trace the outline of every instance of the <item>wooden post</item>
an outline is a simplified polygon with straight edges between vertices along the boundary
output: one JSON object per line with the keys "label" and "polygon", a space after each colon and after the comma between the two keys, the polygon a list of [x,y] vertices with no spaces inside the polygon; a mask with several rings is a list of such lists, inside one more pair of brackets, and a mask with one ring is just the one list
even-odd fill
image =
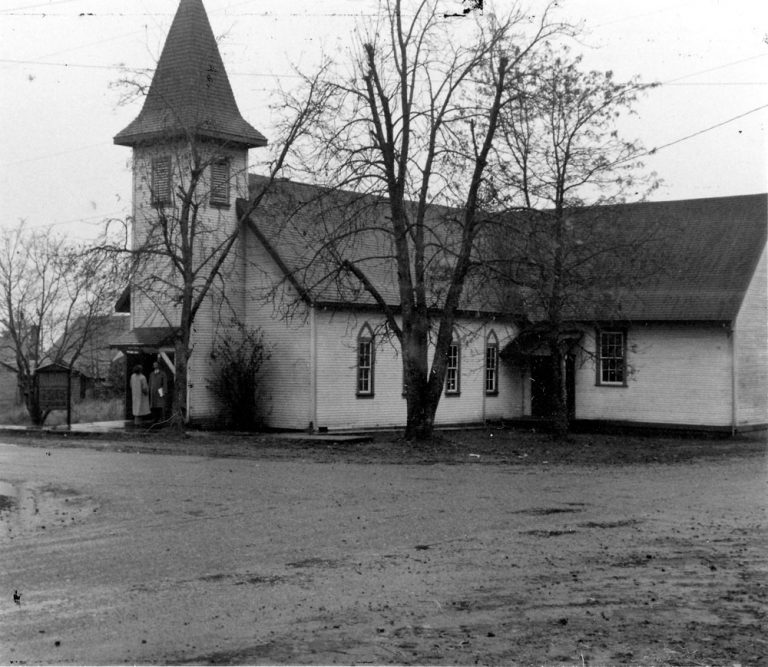
{"label": "wooden post", "polygon": [[72,406],[72,394],[71,389],[72,369],[70,365],[67,372],[67,426],[68,430],[71,430]]}

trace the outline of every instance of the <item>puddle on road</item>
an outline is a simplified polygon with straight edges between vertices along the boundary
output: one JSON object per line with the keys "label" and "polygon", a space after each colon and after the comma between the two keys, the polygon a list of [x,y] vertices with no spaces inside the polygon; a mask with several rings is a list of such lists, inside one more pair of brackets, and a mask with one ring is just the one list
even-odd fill
{"label": "puddle on road", "polygon": [[584,504],[568,503],[568,505],[572,505],[572,507],[560,508],[562,507],[544,508],[531,508],[527,509],[510,511],[510,514],[519,514],[535,516],[546,516],[564,513],[576,513],[585,511],[582,507],[574,507],[574,505],[582,505]]}
{"label": "puddle on road", "polygon": [[0,516],[5,512],[14,509],[17,504],[17,491],[15,486],[9,483],[0,481]]}
{"label": "puddle on road", "polygon": [[53,530],[80,523],[98,509],[97,503],[92,498],[83,495],[76,489],[54,485],[36,486],[25,482],[13,483],[0,481],[0,540],[12,539],[27,534]]}
{"label": "puddle on road", "polygon": [[11,497],[3,495],[0,495],[0,513],[11,510],[15,507],[15,499]]}

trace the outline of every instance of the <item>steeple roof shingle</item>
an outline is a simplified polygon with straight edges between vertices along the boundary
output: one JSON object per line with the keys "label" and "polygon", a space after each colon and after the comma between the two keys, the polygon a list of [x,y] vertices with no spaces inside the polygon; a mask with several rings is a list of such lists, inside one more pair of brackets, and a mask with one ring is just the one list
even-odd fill
{"label": "steeple roof shingle", "polygon": [[241,116],[209,21],[202,0],[181,0],[168,35],[142,110],[136,119],[114,137],[115,144],[130,146],[162,138],[187,135],[233,142],[253,147],[266,145],[267,139]]}

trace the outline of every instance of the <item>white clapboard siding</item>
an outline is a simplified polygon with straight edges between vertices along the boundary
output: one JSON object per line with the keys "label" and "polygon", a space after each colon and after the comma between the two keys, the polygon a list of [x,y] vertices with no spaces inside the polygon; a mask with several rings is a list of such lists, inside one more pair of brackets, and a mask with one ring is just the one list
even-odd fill
{"label": "white clapboard siding", "polygon": [[[203,305],[198,312],[193,325],[191,366],[189,395],[190,417],[196,420],[215,419],[221,411],[217,398],[210,389],[210,380],[217,371],[216,363],[211,354],[218,337],[232,331],[233,317],[245,321],[245,276],[243,235],[239,234],[236,243],[222,267],[220,280],[215,280]],[[198,257],[203,259],[239,228],[236,207],[236,198],[244,193],[247,186],[247,152],[241,149],[217,149],[217,155],[225,155],[229,164],[231,185],[229,189],[230,206],[210,205],[208,198],[211,186],[211,168],[205,170],[200,186],[200,191],[204,198],[199,214],[208,233],[199,239]],[[207,272],[203,271],[200,279],[205,279]]]}
{"label": "white clapboard siding", "polygon": [[[628,381],[626,386],[597,386],[594,356],[583,360],[576,370],[576,415],[577,419],[630,421],[657,424],[673,424],[723,427],[731,424],[731,342],[727,326],[691,323],[687,324],[635,325],[629,328],[627,342]],[[588,349],[595,350],[593,337],[587,343]]]}
{"label": "white clapboard siding", "polygon": [[[245,233],[245,249],[247,260],[244,267],[246,278],[246,322],[249,327],[261,329],[270,357],[265,363],[261,371],[259,380],[261,409],[268,427],[287,429],[308,429],[313,418],[311,400],[311,328],[309,318],[309,309],[299,301],[293,287],[281,284],[282,274],[273,259],[252,233]],[[278,290],[274,295],[270,292],[276,285]]]}
{"label": "white clapboard siding", "polygon": [[768,269],[765,249],[764,250],[741,305],[734,327],[735,335],[736,370],[737,426],[760,425],[768,424]]}
{"label": "white clapboard siding", "polygon": [[[188,147],[182,142],[170,141],[146,146],[139,146],[134,149],[133,166],[133,246],[139,248],[146,235],[149,227],[157,224],[158,218],[157,210],[152,204],[151,190],[152,176],[152,163],[156,158],[167,156],[171,157],[171,191],[176,193],[180,179],[185,181],[188,177]],[[204,236],[198,238],[211,248],[235,228],[236,222],[235,204],[237,196],[244,196],[247,192],[247,150],[210,146],[215,155],[225,157],[230,167],[230,206],[211,206],[209,202],[210,182],[210,168],[205,169],[195,194],[201,205],[199,212],[201,225],[215,233],[209,237]],[[164,258],[158,258],[144,268],[144,286],[134,287],[131,294],[132,328],[174,326],[179,324],[178,304],[170,298],[174,290],[165,289],[159,282],[152,284],[149,276],[155,275],[173,282],[174,273],[168,260]],[[207,248],[198,248],[200,258]],[[207,161],[211,156],[202,155],[202,160]],[[235,288],[243,283],[232,283]]]}
{"label": "white clapboard siding", "polygon": [[[380,331],[383,320],[380,315],[371,312],[323,311],[317,314],[317,425],[333,429],[403,427],[406,419],[406,403],[403,393],[402,359],[397,341],[378,335],[376,341],[373,397],[359,397],[356,392],[358,335],[366,324],[375,332]],[[518,378],[512,379],[513,372],[502,361],[499,366],[499,391],[497,396],[484,396],[485,335],[492,327],[495,331],[501,348],[515,332],[506,324],[483,325],[482,321],[463,319],[456,325],[461,344],[460,395],[441,396],[436,416],[436,424],[480,423],[486,419],[512,418],[520,415],[520,401],[515,392],[520,383]]]}

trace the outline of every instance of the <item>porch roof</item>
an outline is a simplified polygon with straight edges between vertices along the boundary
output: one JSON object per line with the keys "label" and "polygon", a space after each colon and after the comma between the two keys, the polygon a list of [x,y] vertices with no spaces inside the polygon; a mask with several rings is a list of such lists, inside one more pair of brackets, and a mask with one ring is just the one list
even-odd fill
{"label": "porch roof", "polygon": [[[503,347],[499,354],[503,359],[511,362],[524,360],[531,356],[550,355],[547,340],[548,333],[544,327],[539,327],[534,324],[522,330],[518,336]],[[578,344],[585,332],[577,328],[572,328],[560,333],[558,337],[561,344],[569,348]]]}
{"label": "porch roof", "polygon": [[177,335],[178,329],[173,327],[145,327],[141,328],[135,328],[123,334],[112,342],[110,347],[118,349],[124,352],[134,350],[153,351],[157,351],[164,348],[172,347],[174,339]]}

